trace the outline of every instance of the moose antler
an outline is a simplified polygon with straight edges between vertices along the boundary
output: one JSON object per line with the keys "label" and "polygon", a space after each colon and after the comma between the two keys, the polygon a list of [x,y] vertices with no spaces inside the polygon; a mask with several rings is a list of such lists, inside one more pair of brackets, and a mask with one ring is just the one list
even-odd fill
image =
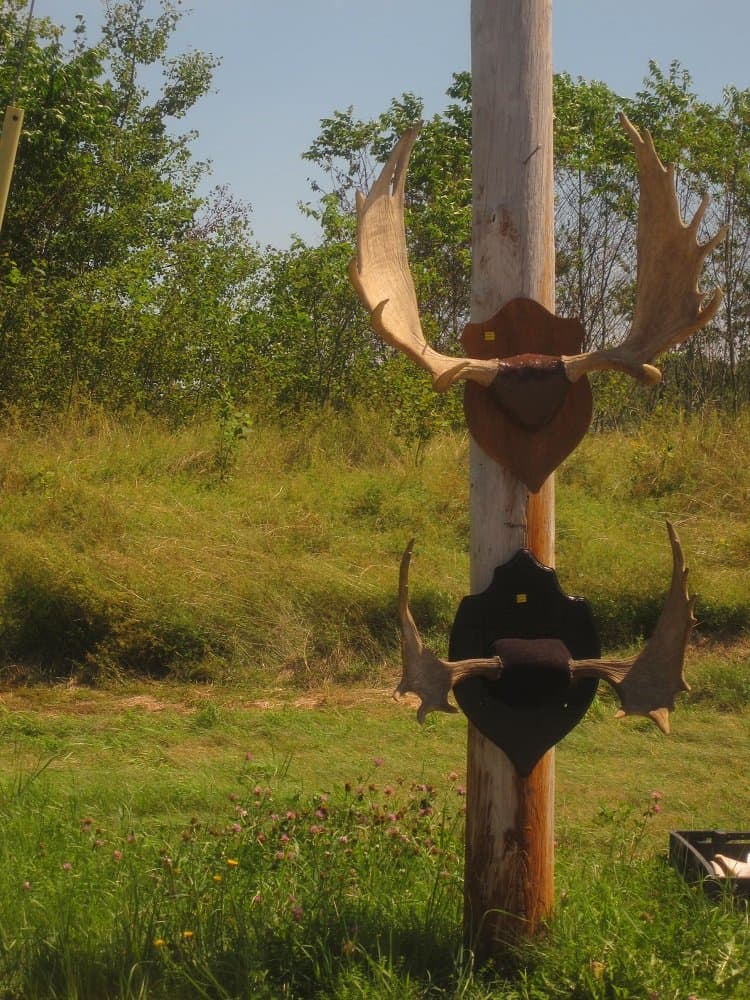
{"label": "moose antler", "polygon": [[421,700],[416,716],[421,724],[429,712],[435,710],[454,713],[458,710],[447,699],[447,695],[458,682],[469,676],[482,676],[497,680],[502,672],[502,663],[498,657],[450,662],[440,659],[429,650],[425,648],[408,606],[408,574],[414,542],[412,538],[407,545],[401,560],[399,579],[399,613],[401,624],[401,643],[403,672],[401,680],[394,693],[395,699],[408,692],[417,694]]}
{"label": "moose antler", "polygon": [[[587,373],[609,369],[622,371],[647,384],[659,382],[662,373],[649,362],[665,350],[678,344],[707,323],[716,313],[723,298],[718,288],[707,302],[696,286],[705,258],[726,235],[726,226],[704,244],[697,243],[697,232],[709,200],[705,196],[690,225],[684,225],[677,200],[673,165],[665,168],[656,152],[649,131],[640,134],[623,113],[620,120],[635,149],[638,163],[640,191],[637,243],[637,296],[633,323],[624,341],[618,347],[560,358],[568,382],[575,382]],[[404,222],[404,193],[408,161],[420,127],[415,125],[404,133],[366,198],[357,191],[357,255],[349,265],[350,280],[371,316],[372,327],[386,343],[400,350],[430,372],[435,390],[444,391],[460,379],[490,386],[505,362],[498,359],[461,359],[440,354],[428,345],[420,323],[415,288],[409,269]]]}
{"label": "moose antler", "polygon": [[349,263],[350,279],[362,302],[370,312],[372,327],[386,343],[402,351],[431,374],[436,391],[444,391],[460,378],[471,379],[487,386],[495,379],[499,362],[456,358],[440,354],[427,344],[420,322],[415,289],[408,262],[404,218],[404,190],[409,158],[421,126],[417,125],[410,128],[403,134],[366,198],[358,191],[356,195],[357,219],[357,257]]}
{"label": "moose antler", "polygon": [[708,299],[698,288],[698,282],[706,257],[726,237],[726,226],[704,244],[697,242],[698,229],[710,200],[705,194],[689,226],[683,222],[676,194],[674,165],[664,166],[656,152],[651,134],[645,129],[642,136],[625,115],[621,113],[620,120],[633,145],[638,163],[640,192],[638,217],[636,305],[632,325],[624,341],[615,348],[562,358],[568,379],[573,382],[585,374],[600,370],[614,369],[626,372],[641,382],[653,384],[662,380],[660,371],[648,363],[664,351],[681,343],[711,320],[718,310],[723,298],[721,290],[717,287]]}
{"label": "moose antler", "polygon": [[[671,523],[666,522],[674,560],[671,587],[651,639],[639,655],[620,661],[599,659],[569,660],[571,679],[592,677],[605,680],[613,687],[622,704],[616,716],[641,715],[651,718],[664,733],[669,733],[669,713],[674,707],[675,695],[690,689],[683,672],[684,656],[689,634],[695,622],[693,614],[694,598],[689,595],[687,587],[687,570],[679,539]],[[419,695],[418,721],[423,722],[427,713],[433,710],[456,712],[446,698],[454,685],[469,676],[483,676],[491,680],[499,679],[505,668],[501,659],[497,657],[451,662],[440,659],[424,647],[408,606],[408,570],[414,540],[408,544],[401,561],[399,585],[399,611],[402,629],[402,653],[403,675],[393,697],[409,692]]]}
{"label": "moose antler", "polygon": [[653,634],[646,646],[637,656],[622,661],[598,660],[574,661],[571,666],[574,677],[597,677],[608,681],[616,691],[622,705],[616,716],[643,715],[651,718],[664,733],[669,733],[669,711],[673,709],[676,694],[691,689],[684,676],[684,656],[689,634],[696,621],[693,614],[694,598],[689,595],[687,585],[688,572],[679,539],[671,523],[666,521],[673,555],[673,569],[670,589]]}

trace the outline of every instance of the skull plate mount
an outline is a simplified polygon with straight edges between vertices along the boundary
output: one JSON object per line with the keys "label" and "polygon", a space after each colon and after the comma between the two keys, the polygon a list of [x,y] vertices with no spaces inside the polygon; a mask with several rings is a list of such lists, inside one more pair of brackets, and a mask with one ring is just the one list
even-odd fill
{"label": "skull plate mount", "polygon": [[560,357],[580,352],[585,332],[579,321],[555,316],[534,300],[519,298],[510,301],[487,322],[468,324],[462,335],[462,342],[469,357],[485,360],[500,358],[501,365],[493,383],[487,388],[475,382],[465,382],[464,411],[470,432],[481,448],[497,462],[507,468],[533,492],[537,492],[547,478],[576,447],[587,431],[592,418],[592,393],[586,376],[573,383],[567,379]]}
{"label": "skull plate mount", "polygon": [[464,679],[454,687],[454,695],[462,710],[483,735],[502,749],[522,776],[529,775],[540,758],[580,722],[594,698],[599,682],[594,678],[572,679],[569,660],[600,657],[599,640],[588,604],[581,598],[566,595],[561,589],[554,570],[540,563],[524,548],[495,570],[492,582],[484,592],[465,597],[459,606],[450,637],[449,660],[461,660],[499,655],[506,666],[498,681],[476,676]]}

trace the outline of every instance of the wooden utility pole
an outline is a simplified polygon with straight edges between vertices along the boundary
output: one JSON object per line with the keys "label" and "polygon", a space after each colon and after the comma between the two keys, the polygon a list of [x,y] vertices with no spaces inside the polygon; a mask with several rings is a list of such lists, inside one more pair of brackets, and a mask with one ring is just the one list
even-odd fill
{"label": "wooden utility pole", "polygon": [[[551,25],[553,0],[471,0],[473,107],[473,259],[471,317],[475,323],[489,319],[505,302],[520,296],[533,299],[554,312],[554,224]],[[554,750],[544,755],[528,778],[520,777],[504,753],[469,723],[465,892],[467,931],[479,957],[490,956],[507,937],[533,933],[552,907],[554,883],[553,825],[554,819]],[[490,458],[472,440],[470,460],[471,554],[471,589],[474,594],[488,587],[495,569],[522,547],[529,548],[541,563],[554,566],[554,480],[551,475],[538,494],[532,495],[513,475]]]}
{"label": "wooden utility pole", "polygon": [[[403,214],[408,160],[419,129],[413,126],[402,135],[367,196],[357,196],[357,254],[349,267],[350,278],[380,337],[426,370],[439,392],[464,379],[467,423],[481,448],[472,442],[470,457],[471,585],[473,595],[460,603],[451,637],[451,661],[442,660],[425,648],[408,607],[409,543],[402,559],[399,583],[403,675],[396,692],[419,695],[419,721],[431,710],[448,710],[451,689],[469,719],[465,885],[466,934],[479,959],[492,956],[510,939],[534,933],[551,910],[554,886],[554,755],[546,749],[577,724],[593,698],[597,679],[605,679],[618,692],[623,714],[648,715],[666,732],[675,695],[687,688],[683,673],[685,645],[694,622],[682,550],[672,527],[673,583],[651,640],[640,654],[625,661],[603,660],[589,610],[561,592],[549,567],[554,566],[554,471],[590,425],[591,397],[586,375],[601,370],[621,370],[650,385],[661,377],[651,362],[662,350],[681,342],[711,319],[722,300],[718,289],[709,300],[695,288],[707,253],[723,238],[723,230],[703,245],[695,239],[704,203],[689,226],[682,221],[672,171],[662,166],[649,133],[642,134],[622,115],[639,164],[638,293],[632,328],[617,347],[579,354],[584,333],[578,322],[554,317],[555,281],[551,30],[553,0],[472,0],[473,152],[473,243],[472,322],[462,335],[468,358],[441,355],[424,338],[408,256]],[[516,715],[521,704],[504,701],[521,669],[534,686],[540,667],[558,677],[536,707],[546,711]],[[493,690],[473,682],[480,678],[501,683]],[[556,616],[561,600],[574,606]]]}
{"label": "wooden utility pole", "polygon": [[[420,722],[428,711],[451,708],[446,696],[452,691],[469,719],[465,885],[467,939],[480,959],[494,955],[510,939],[534,933],[552,909],[554,883],[554,755],[548,748],[581,720],[602,678],[616,688],[624,714],[648,715],[666,732],[676,693],[687,689],[683,673],[684,650],[694,620],[681,547],[672,527],[673,575],[670,591],[651,640],[640,654],[625,661],[603,660],[589,610],[561,592],[549,567],[554,566],[554,485],[552,473],[585,433],[592,413],[587,373],[619,369],[650,385],[661,377],[650,361],[709,321],[722,301],[718,289],[709,300],[695,288],[707,253],[722,239],[723,230],[704,245],[695,240],[704,203],[689,226],[681,219],[672,170],[664,168],[646,131],[643,135],[622,115],[639,164],[638,295],[632,327],[619,346],[578,355],[584,333],[578,321],[554,318],[555,282],[551,31],[552,0],[472,0],[473,150],[473,241],[472,322],[462,335],[468,357],[443,356],[425,341],[409,265],[403,214],[407,166],[419,128],[404,131],[367,196],[357,195],[357,253],[349,268],[350,278],[380,337],[428,371],[438,392],[464,379],[467,423],[482,448],[472,442],[470,458],[471,588],[474,595],[461,602],[451,635],[451,661],[442,660],[425,648],[408,607],[409,543],[402,559],[399,583],[403,675],[396,692],[418,694]],[[540,668],[558,677],[536,707],[546,711],[517,715],[522,704],[504,701],[521,669],[534,686]],[[495,689],[473,683],[480,678],[501,682]],[[553,613],[563,600],[578,609]]]}
{"label": "wooden utility pole", "polygon": [[16,106],[18,89],[33,21],[35,0],[29,0],[29,7],[24,35],[20,49],[21,54],[16,73],[10,105],[6,109],[0,139],[0,230],[2,227],[13,171],[24,118],[24,110]]}

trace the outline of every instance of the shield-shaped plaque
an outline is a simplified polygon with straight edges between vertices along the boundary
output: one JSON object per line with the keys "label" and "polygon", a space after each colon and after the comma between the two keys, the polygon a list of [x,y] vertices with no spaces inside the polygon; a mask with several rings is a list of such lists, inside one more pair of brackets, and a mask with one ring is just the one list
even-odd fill
{"label": "shield-shaped plaque", "polygon": [[580,353],[585,332],[578,320],[557,317],[534,300],[519,298],[509,301],[490,321],[468,324],[462,335],[463,348],[470,357],[485,359],[498,358],[504,361],[494,382],[487,389],[474,382],[466,382],[464,400],[466,420],[473,437],[487,454],[510,471],[533,492],[537,492],[547,478],[577,445],[588,429],[592,414],[591,388],[585,376],[574,383],[567,381],[560,356]]}
{"label": "shield-shaped plaque", "polygon": [[458,608],[450,637],[449,660],[459,660],[500,655],[506,666],[499,681],[471,677],[456,685],[453,692],[460,707],[475,726],[506,753],[521,776],[530,774],[538,760],[582,719],[596,693],[597,679],[572,680],[567,664],[569,659],[599,658],[599,640],[588,604],[581,598],[567,595],[561,590],[554,570],[539,563],[525,548],[495,570],[492,582],[484,592],[464,598]]}

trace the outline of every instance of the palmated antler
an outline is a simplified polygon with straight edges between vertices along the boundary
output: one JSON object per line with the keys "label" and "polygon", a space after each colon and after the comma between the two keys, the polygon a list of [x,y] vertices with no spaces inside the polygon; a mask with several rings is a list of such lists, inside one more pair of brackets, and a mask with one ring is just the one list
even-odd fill
{"label": "palmated antler", "polygon": [[414,542],[413,538],[408,543],[401,560],[399,579],[399,613],[401,624],[402,678],[394,693],[396,698],[408,692],[416,694],[421,700],[416,715],[421,724],[429,712],[435,710],[454,713],[458,710],[446,698],[456,683],[470,676],[482,676],[497,680],[502,672],[502,663],[498,657],[450,662],[442,660],[425,648],[408,606],[408,574]]}
{"label": "palmated antler", "polygon": [[404,194],[407,169],[412,149],[420,129],[418,125],[410,128],[403,134],[366,198],[358,191],[356,197],[358,225],[357,232],[357,256],[349,264],[350,279],[362,302],[370,312],[372,327],[386,343],[400,350],[430,373],[436,390],[442,392],[459,379],[474,379],[487,387],[497,374],[498,362],[456,358],[440,354],[428,345],[421,326],[415,289],[408,262],[404,218]]}
{"label": "palmated antler", "polygon": [[[586,659],[568,661],[572,679],[592,677],[605,680],[613,687],[622,704],[616,716],[641,715],[651,718],[664,733],[669,733],[669,712],[673,709],[676,695],[690,689],[684,675],[684,656],[689,634],[695,623],[693,614],[694,598],[689,595],[687,587],[687,570],[679,539],[671,523],[666,522],[674,559],[671,586],[653,634],[641,654],[625,660]],[[401,560],[399,584],[399,611],[402,633],[401,639],[403,675],[393,697],[409,692],[417,694],[420,700],[417,716],[421,723],[429,711],[456,712],[446,698],[453,687],[468,676],[479,676],[498,681],[505,667],[500,656],[460,661],[444,661],[424,647],[408,606],[408,573],[413,544],[412,539],[408,544]]]}
{"label": "palmated antler", "polygon": [[[647,129],[642,136],[623,114],[620,120],[634,147],[638,163],[640,191],[637,242],[637,295],[633,322],[625,339],[618,347],[560,358],[568,382],[575,382],[586,374],[602,370],[620,370],[649,385],[661,380],[661,372],[649,363],[662,352],[679,344],[711,320],[722,302],[722,292],[716,288],[707,303],[697,284],[706,257],[726,235],[726,226],[703,245],[697,241],[698,230],[709,200],[706,195],[689,226],[683,222],[677,199],[673,165],[663,166]],[[404,133],[366,198],[357,191],[357,257],[349,263],[349,277],[363,304],[370,311],[372,327],[385,342],[405,353],[431,374],[435,390],[444,391],[458,380],[474,381],[488,388],[505,362],[498,359],[463,359],[440,354],[427,344],[420,322],[415,289],[409,268],[404,221],[404,193],[408,161],[420,127],[415,125]]]}
{"label": "palmated antler", "polygon": [[620,120],[631,141],[637,157],[640,189],[637,238],[637,270],[636,303],[632,325],[624,341],[617,347],[562,359],[570,382],[594,371],[612,369],[623,371],[648,385],[661,381],[661,372],[649,363],[662,352],[681,343],[712,319],[722,302],[722,291],[717,287],[708,300],[697,286],[706,256],[725,238],[727,226],[702,245],[697,239],[698,230],[710,199],[705,195],[689,226],[683,222],[676,193],[674,165],[662,165],[648,129],[641,135],[625,115],[621,113]]}
{"label": "palmated antler", "polygon": [[616,716],[641,715],[651,718],[664,733],[669,733],[669,711],[673,709],[676,694],[691,690],[684,676],[684,656],[689,634],[696,621],[693,614],[694,598],[689,595],[687,585],[687,570],[679,539],[671,523],[666,522],[673,554],[673,568],[671,586],[665,603],[652,636],[640,654],[624,661],[596,660],[572,661],[571,668],[574,677],[595,677],[603,679],[612,685],[622,704]]}

